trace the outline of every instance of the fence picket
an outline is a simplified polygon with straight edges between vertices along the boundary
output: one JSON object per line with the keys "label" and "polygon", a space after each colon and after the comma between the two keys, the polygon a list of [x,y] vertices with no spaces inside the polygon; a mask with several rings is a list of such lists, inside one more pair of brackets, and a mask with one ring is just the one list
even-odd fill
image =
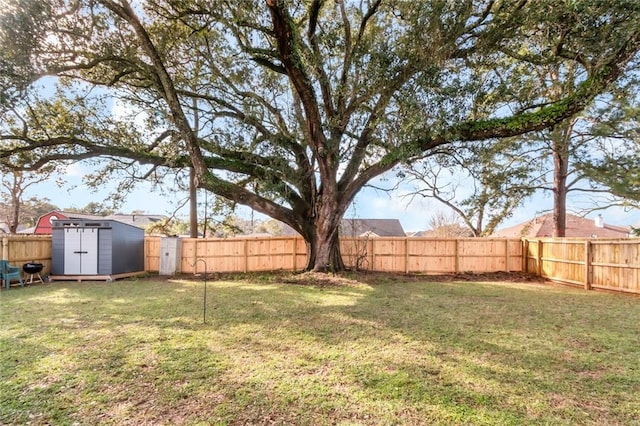
{"label": "fence picket", "polygon": [[[470,272],[522,271],[557,281],[578,285],[586,289],[596,288],[640,294],[640,239],[604,240],[576,239],[507,239],[473,238],[448,239],[444,238],[375,238],[341,238],[341,249],[345,263],[350,268],[385,272],[431,274]],[[268,238],[184,239],[181,263],[184,274],[194,272],[194,258],[205,258],[211,271],[224,272],[242,272],[288,270],[300,270],[306,261],[305,243],[301,238],[289,237]],[[51,236],[2,236],[2,257],[14,264],[39,262],[44,264],[43,274],[49,273],[51,266]],[[159,271],[160,237],[149,236],[145,240],[145,269],[150,272]]]}

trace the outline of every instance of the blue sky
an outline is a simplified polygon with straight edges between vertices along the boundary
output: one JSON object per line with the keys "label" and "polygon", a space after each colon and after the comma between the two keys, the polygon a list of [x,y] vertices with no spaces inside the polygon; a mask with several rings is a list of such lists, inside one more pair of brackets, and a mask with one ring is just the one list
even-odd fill
{"label": "blue sky", "polygon": [[[411,204],[407,205],[407,199],[403,199],[401,191],[389,194],[365,187],[357,196],[346,216],[348,218],[398,218],[406,231],[415,231],[429,229],[429,220],[437,211],[449,211],[436,201],[416,198]],[[51,202],[61,208],[74,207],[82,208],[91,202],[103,202],[115,186],[103,188],[96,192],[82,184],[82,175],[88,171],[77,165],[69,168],[64,178],[68,184],[59,189],[53,182],[39,184],[33,187],[27,192],[26,197],[34,196],[50,198]],[[169,214],[173,212],[178,203],[187,196],[186,192],[177,191],[168,193],[153,192],[150,185],[144,184],[126,198],[126,202],[118,209],[123,213],[130,213],[134,211],[141,211],[148,214]],[[511,226],[533,218],[537,214],[547,213],[552,207],[552,198],[543,194],[537,194],[515,212],[513,216],[500,225],[499,228]],[[593,218],[599,213],[603,214],[606,223],[619,226],[640,225],[640,210],[626,211],[620,208],[610,208],[603,211],[591,213],[587,217]],[[568,211],[579,214],[582,209],[592,206],[588,196],[583,195],[579,197],[571,196],[568,201]],[[239,216],[249,218],[251,211],[247,208],[241,208],[238,212]],[[188,206],[179,210],[179,217],[188,218]],[[204,193],[200,192],[201,202],[204,198]]]}

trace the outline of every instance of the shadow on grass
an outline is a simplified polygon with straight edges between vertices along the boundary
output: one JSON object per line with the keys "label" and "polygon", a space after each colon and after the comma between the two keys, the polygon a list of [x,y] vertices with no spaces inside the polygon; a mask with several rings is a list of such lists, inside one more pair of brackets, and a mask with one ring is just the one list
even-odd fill
{"label": "shadow on grass", "polygon": [[311,286],[258,281],[208,281],[207,325],[202,323],[203,282],[142,280],[108,283],[59,283],[3,294],[3,305],[13,312],[12,318],[3,308],[2,355],[1,422],[55,423],[92,422],[129,423],[291,423],[326,424],[343,421],[368,424],[437,422],[486,424],[553,423],[627,423],[635,419],[640,381],[633,360],[638,348],[638,300],[526,283],[475,283],[379,280],[369,278],[340,286]]}

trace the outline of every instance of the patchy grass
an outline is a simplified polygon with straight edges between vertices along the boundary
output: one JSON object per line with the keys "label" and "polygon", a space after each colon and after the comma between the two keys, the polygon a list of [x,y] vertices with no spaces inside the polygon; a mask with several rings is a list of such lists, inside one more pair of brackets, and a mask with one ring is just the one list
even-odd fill
{"label": "patchy grass", "polygon": [[203,282],[190,280],[137,280],[112,282],[55,283],[1,292],[0,369],[0,424],[309,424],[377,424],[583,424],[640,425],[640,298],[526,282],[430,281],[426,278],[351,275],[337,279],[268,275],[208,281],[207,324],[203,324]]}

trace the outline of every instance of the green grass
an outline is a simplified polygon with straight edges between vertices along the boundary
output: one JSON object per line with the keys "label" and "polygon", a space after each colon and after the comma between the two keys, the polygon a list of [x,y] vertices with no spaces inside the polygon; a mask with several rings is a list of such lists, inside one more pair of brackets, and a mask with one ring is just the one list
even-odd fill
{"label": "green grass", "polygon": [[559,424],[640,425],[640,298],[533,283],[448,282],[382,277],[336,286],[313,286],[288,283],[281,276],[208,282],[207,324],[203,324],[203,281],[144,280],[47,284],[0,292],[0,424],[66,425],[123,424],[342,424],[346,425],[439,424]]}

